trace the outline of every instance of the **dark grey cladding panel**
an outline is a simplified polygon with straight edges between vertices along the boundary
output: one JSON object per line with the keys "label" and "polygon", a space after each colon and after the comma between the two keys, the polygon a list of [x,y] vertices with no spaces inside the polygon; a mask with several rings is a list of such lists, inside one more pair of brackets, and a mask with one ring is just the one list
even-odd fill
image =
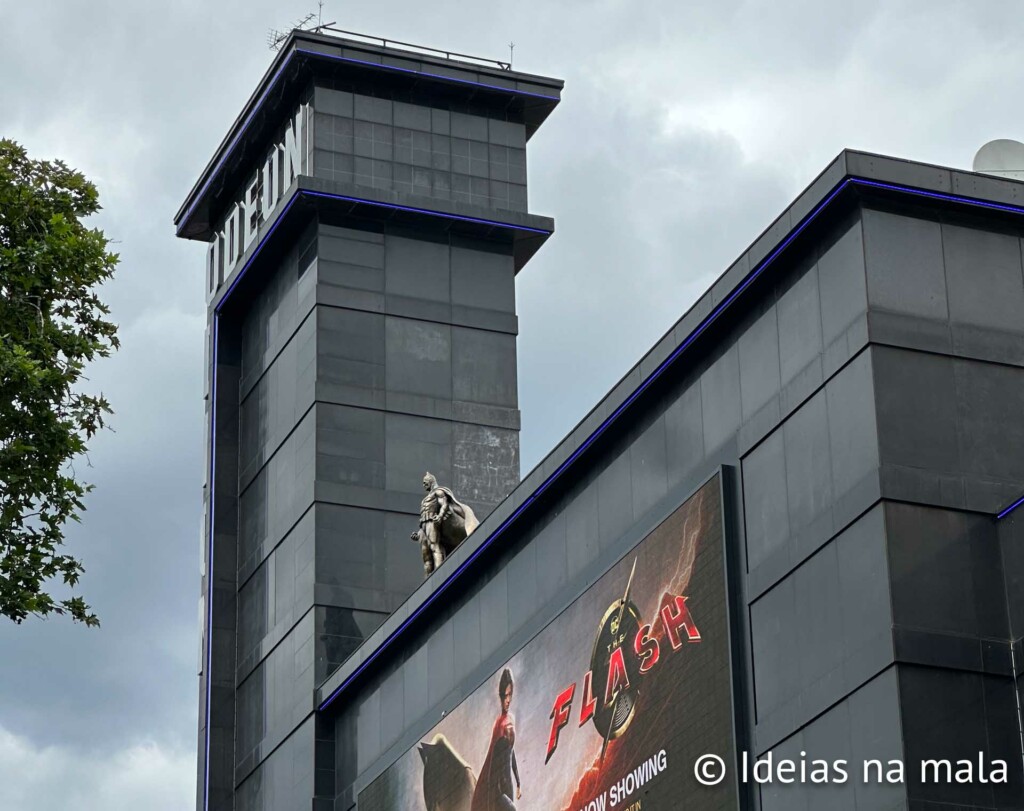
{"label": "dark grey cladding panel", "polygon": [[453,327],[451,334],[453,389],[454,400],[513,408],[518,404],[516,365],[516,340],[514,335],[457,327]]}
{"label": "dark grey cladding panel", "polygon": [[643,430],[630,447],[629,452],[632,494],[632,505],[634,513],[637,517],[643,516],[647,511],[661,501],[666,494],[668,488],[666,424],[664,418],[659,418]]}
{"label": "dark grey cladding panel", "polygon": [[727,348],[702,376],[701,385],[703,425],[705,448],[709,452],[717,448],[734,435],[741,421],[740,414],[741,403],[740,396],[739,363],[737,346],[733,345]]}
{"label": "dark grey cladding panel", "polygon": [[790,530],[789,521],[784,438],[782,432],[776,431],[757,447],[743,462],[743,470],[748,568],[753,569],[781,550]]}
{"label": "dark grey cladding panel", "polygon": [[854,222],[834,243],[824,247],[818,258],[818,282],[821,307],[822,336],[825,346],[829,346],[844,333],[846,329],[867,310],[866,277],[864,267],[864,245],[863,230],[859,222]]}
{"label": "dark grey cladding panel", "polygon": [[528,621],[540,607],[539,592],[539,576],[536,546],[528,545],[512,556],[507,565],[507,578],[509,583],[513,584],[514,594],[508,601],[508,633],[514,634],[526,625]]}
{"label": "dark grey cladding panel", "polygon": [[603,549],[609,547],[634,523],[632,475],[628,451],[618,455],[614,460],[610,461],[598,477],[596,482],[598,503],[598,542]]}
{"label": "dark grey cladding panel", "polygon": [[455,640],[453,623],[447,623],[440,626],[431,634],[426,645],[427,655],[427,674],[428,702],[433,705],[440,701],[449,691],[454,678]]}
{"label": "dark grey cladding panel", "polygon": [[892,624],[886,556],[886,536],[881,506],[876,506],[750,605],[754,679],[757,713],[757,749],[773,745],[893,663]]}
{"label": "dark grey cladding panel", "polygon": [[239,678],[244,678],[284,636],[313,604],[315,565],[315,528],[314,509],[309,509],[282,541],[254,571],[246,570],[240,571],[241,586],[238,591],[238,630],[236,670]]}
{"label": "dark grey cladding panel", "polygon": [[[776,781],[759,787],[760,807],[764,811],[813,811],[824,808],[906,809],[907,787],[901,783],[862,781],[861,766],[865,761],[877,759],[887,766],[889,759],[904,760],[903,737],[900,721],[901,693],[896,667],[890,667],[785,740],[757,746],[760,753],[770,746],[774,760],[790,759],[797,763],[820,759],[832,764],[836,760],[845,761],[848,767],[848,780],[824,785],[799,781],[789,784]],[[834,780],[839,777],[834,771],[829,774]]]}
{"label": "dark grey cladding panel", "polygon": [[893,622],[906,628],[974,638],[974,650],[980,664],[980,638],[1008,639],[1009,631],[1002,561],[994,523],[988,516],[905,504],[887,504],[885,512],[888,556],[892,582]]}
{"label": "dark grey cladding panel", "polygon": [[237,506],[239,526],[237,569],[251,571],[287,533],[312,502],[314,473],[316,462],[314,443],[316,412],[309,410],[295,429],[241,494]]}
{"label": "dark grey cladding panel", "polygon": [[399,295],[421,300],[451,303],[450,257],[450,249],[447,243],[433,243],[418,239],[410,239],[389,235],[385,241],[385,293],[392,295]]}
{"label": "dark grey cladding panel", "polygon": [[874,371],[878,389],[877,396],[880,450],[882,462],[948,471],[956,470],[959,466],[960,453],[957,433],[957,404],[952,359],[948,357],[883,348],[874,352]]}
{"label": "dark grey cladding panel", "polygon": [[325,483],[352,485],[380,490],[385,488],[385,421],[383,412],[321,403],[316,407],[316,479],[318,484]]}
{"label": "dark grey cladding panel", "polygon": [[962,466],[967,474],[1006,479],[1024,486],[1024,424],[1020,418],[1024,410],[1024,369],[957,358],[953,364]]}
{"label": "dark grey cladding panel", "polygon": [[[566,576],[577,577],[596,561],[600,552],[599,496],[597,486],[584,487],[575,498],[569,500],[559,518],[550,525],[549,533],[557,533],[557,543],[553,544],[551,552],[544,554],[541,544],[535,544],[539,558],[559,557],[561,577],[564,581]],[[549,599],[554,596],[554,591],[549,589],[544,592]]]}
{"label": "dark grey cladding panel", "polygon": [[312,404],[314,400],[317,371],[317,330],[315,318],[307,317],[255,384],[245,395],[239,407],[239,470],[240,486],[244,488],[267,460],[278,448]]}
{"label": "dark grey cladding panel", "polygon": [[[234,796],[235,807],[240,811],[269,811],[282,808],[296,808],[309,803],[309,798],[313,796],[314,768],[313,732],[314,718],[309,718],[239,785]],[[228,798],[224,807],[229,807],[232,799]]]}
{"label": "dark grey cladding panel", "polygon": [[811,268],[804,272],[795,274],[795,280],[789,288],[780,292],[777,306],[781,381],[783,385],[788,384],[820,354],[822,347],[822,334],[817,269]]}
{"label": "dark grey cladding panel", "polygon": [[1024,276],[1022,272],[1020,239],[1012,235],[970,228],[947,223],[942,225],[942,244],[949,302],[949,314],[951,323],[1006,330],[1019,334],[1024,333]]}
{"label": "dark grey cladding panel", "polygon": [[499,501],[515,488],[519,481],[519,441],[518,430],[506,429],[458,422],[453,424],[452,488],[459,496],[479,511],[478,518],[483,519]]}
{"label": "dark grey cladding panel", "polygon": [[965,758],[978,769],[979,753],[984,753],[984,760],[989,764],[995,759],[1004,759],[1007,765],[1007,782],[990,781],[989,766],[984,771],[985,781],[977,777],[967,782],[942,779],[927,779],[920,770],[908,769],[906,789],[911,800],[923,803],[955,804],[964,807],[1011,808],[1024,805],[1024,782],[1019,754],[1020,732],[1012,720],[1017,713],[1016,690],[1012,679],[955,670],[901,665],[899,669],[900,715],[906,749],[905,758],[910,763],[920,763],[926,759],[947,759],[951,764]]}
{"label": "dark grey cladding panel", "polygon": [[317,351],[317,399],[379,407],[383,407],[385,384],[385,315],[355,310],[330,307],[318,307],[316,311]]}
{"label": "dark grey cladding panel", "polygon": [[832,461],[832,481],[836,495],[855,492],[865,477],[875,476],[879,461],[875,401],[875,384],[872,377],[871,355],[864,351],[829,382],[826,392],[828,402],[830,446]]}
{"label": "dark grey cladding panel", "polygon": [[798,533],[809,527],[830,508],[834,497],[832,484],[831,457],[827,401],[825,397],[816,396],[812,398],[786,421],[783,428],[786,464],[786,484],[791,532]]}
{"label": "dark grey cladding panel", "polygon": [[304,649],[312,653],[314,632],[314,614],[310,610],[256,668],[238,687],[236,705],[235,775],[237,781],[247,775],[264,757],[293,732],[311,712],[308,693],[314,685],[314,669],[313,656],[303,656]]}
{"label": "dark grey cladding panel", "polygon": [[780,358],[777,310],[773,302],[768,302],[771,306],[744,332],[739,341],[740,387],[743,421],[749,419],[780,390]]}
{"label": "dark grey cladding panel", "polygon": [[691,385],[669,406],[664,415],[666,442],[667,487],[671,489],[683,483],[688,475],[701,464],[705,456],[701,390],[699,379]]}
{"label": "dark grey cladding panel", "polygon": [[868,285],[868,296],[871,307],[886,311],[903,313],[945,322],[949,313],[947,301],[943,257],[943,244],[940,224],[934,221],[867,209],[863,214],[864,238]]}
{"label": "dark grey cladding panel", "polygon": [[510,313],[515,313],[515,284],[514,263],[510,256],[498,253],[457,246],[451,248],[451,268],[452,304],[470,306]]}
{"label": "dark grey cladding panel", "polygon": [[[385,422],[387,489],[416,495],[408,500],[411,508],[416,506],[423,493],[421,481],[425,472],[429,470],[446,486],[453,481],[453,453],[455,424],[446,420],[431,419],[403,414],[387,413]],[[463,491],[456,488],[459,496],[463,498]]]}
{"label": "dark grey cladding panel", "polygon": [[1024,405],[1024,368],[901,349],[880,347],[873,353],[878,403],[879,445],[885,473],[885,492],[890,498],[945,505],[996,513],[1024,489],[1024,433],[1019,416]]}
{"label": "dark grey cladding panel", "polygon": [[386,383],[388,391],[422,395],[447,400],[452,400],[452,348],[451,327],[447,325],[401,318],[388,317],[385,322],[386,366]]}

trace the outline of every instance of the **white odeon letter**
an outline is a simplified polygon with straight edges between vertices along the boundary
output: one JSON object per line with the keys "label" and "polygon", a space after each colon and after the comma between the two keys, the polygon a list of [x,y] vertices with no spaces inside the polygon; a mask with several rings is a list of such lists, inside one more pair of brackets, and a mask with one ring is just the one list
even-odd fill
{"label": "white odeon letter", "polygon": [[301,172],[301,164],[303,141],[303,123],[305,107],[303,104],[299,109],[291,124],[285,131],[284,148],[284,176],[282,186],[286,188]]}
{"label": "white odeon letter", "polygon": [[261,219],[260,214],[259,201],[257,193],[259,179],[258,175],[251,182],[246,189],[244,201],[243,224],[244,241],[243,254],[257,237],[258,227]]}

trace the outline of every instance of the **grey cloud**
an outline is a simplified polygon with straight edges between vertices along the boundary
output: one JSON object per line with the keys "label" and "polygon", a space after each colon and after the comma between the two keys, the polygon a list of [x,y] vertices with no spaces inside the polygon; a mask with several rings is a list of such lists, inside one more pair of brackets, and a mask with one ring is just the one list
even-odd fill
{"label": "grey cloud", "polygon": [[14,735],[0,727],[0,807],[7,809],[59,809],[73,808],[77,811],[108,811],[113,808],[144,808],[150,811],[178,811],[190,805],[194,792],[193,754],[185,747],[168,748],[149,741],[123,747],[112,753],[79,750],[65,746],[35,746],[27,739]]}

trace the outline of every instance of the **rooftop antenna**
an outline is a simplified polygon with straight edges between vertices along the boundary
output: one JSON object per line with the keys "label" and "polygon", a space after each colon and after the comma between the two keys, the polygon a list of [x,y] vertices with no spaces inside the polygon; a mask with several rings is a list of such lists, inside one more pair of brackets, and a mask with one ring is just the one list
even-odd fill
{"label": "rooftop antenna", "polygon": [[514,51],[515,43],[510,41],[509,45],[510,51],[509,68],[511,69],[513,62]]}
{"label": "rooftop antenna", "polygon": [[[323,24],[322,19],[322,12],[324,4],[324,0],[319,0],[318,5],[318,12],[314,13],[310,13],[293,25],[292,28],[285,31],[280,31],[276,29],[270,29],[267,40],[268,45],[271,50],[278,51],[293,29],[321,32],[321,29],[334,24],[334,23]],[[315,20],[316,25],[309,25]]]}

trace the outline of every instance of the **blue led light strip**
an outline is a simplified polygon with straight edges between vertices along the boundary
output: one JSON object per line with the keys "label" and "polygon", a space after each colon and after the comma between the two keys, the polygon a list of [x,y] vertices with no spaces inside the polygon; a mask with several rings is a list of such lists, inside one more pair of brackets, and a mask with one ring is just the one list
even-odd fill
{"label": "blue led light strip", "polygon": [[210,727],[211,709],[212,645],[213,565],[214,517],[215,513],[213,499],[215,475],[216,444],[215,440],[216,418],[219,314],[215,313],[213,318],[212,343],[212,354],[210,404],[210,434],[211,438],[208,495],[208,544],[206,566],[207,587],[206,592],[206,652],[205,675],[206,686],[205,707],[204,802],[204,809],[208,807],[209,793],[211,728]]}
{"label": "blue led light strip", "polygon": [[384,203],[370,199],[351,196],[304,190],[300,193],[313,197],[321,197],[333,200],[350,202],[363,204],[400,211],[422,214],[446,219],[528,232],[548,236],[552,234],[551,230],[513,224],[495,220],[452,214],[431,209],[395,204]]}
{"label": "blue led light strip", "polygon": [[201,187],[194,200],[180,220],[176,233],[180,234],[188,220],[215,177],[236,146],[254,117],[257,113],[296,53],[314,56],[318,58],[339,61],[420,76],[448,82],[484,88],[490,90],[556,101],[560,101],[560,97],[525,91],[422,71],[415,71],[410,69],[330,54],[296,47],[291,50],[244,121]]}
{"label": "blue led light strip", "polygon": [[[962,196],[928,191],[900,185],[847,177],[838,184],[789,234],[686,338],[580,446],[504,521],[418,607],[319,705],[318,710],[322,712],[389,647],[479,556],[609,428],[628,407],[661,376],[676,359],[704,333],[721,315],[823,211],[848,185],[860,185],[1024,215],[1024,207],[1000,204]],[[1024,502],[1023,498],[1003,514]]]}
{"label": "blue led light strip", "polygon": [[1024,495],[997,514],[997,519],[1001,519],[1008,515],[1024,503]]}

